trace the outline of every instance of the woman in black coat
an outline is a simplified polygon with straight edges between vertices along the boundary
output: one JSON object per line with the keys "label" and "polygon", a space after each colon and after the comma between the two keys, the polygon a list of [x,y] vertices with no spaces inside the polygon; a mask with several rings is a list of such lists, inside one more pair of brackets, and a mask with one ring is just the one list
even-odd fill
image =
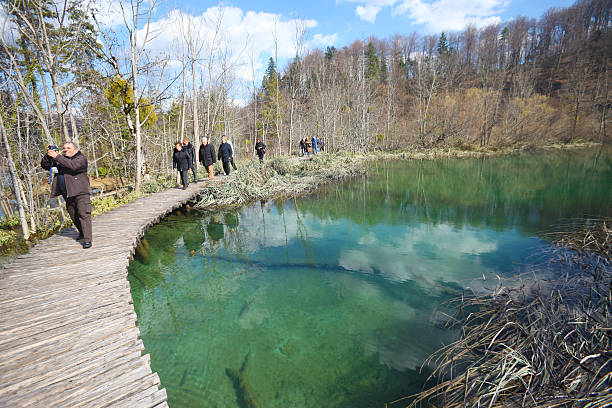
{"label": "woman in black coat", "polygon": [[183,190],[187,188],[189,183],[188,180],[188,172],[190,168],[190,162],[189,164],[190,157],[188,153],[182,148],[182,144],[180,141],[175,143],[175,148],[173,154],[173,169],[177,169],[179,172],[181,177],[181,181],[183,186]]}
{"label": "woman in black coat", "polygon": [[259,159],[260,163],[263,163],[263,160],[265,152],[266,146],[263,142],[262,143],[259,137],[256,139],[255,150],[257,155]]}
{"label": "woman in black coat", "polygon": [[195,150],[193,146],[186,137],[183,140],[182,146],[182,150],[184,150],[187,154],[189,158],[189,166],[192,171],[194,179],[194,183],[198,181],[197,174],[197,169],[195,157]]}
{"label": "woman in black coat", "polygon": [[208,174],[210,180],[214,179],[213,169],[213,165],[216,161],[215,149],[213,145],[209,143],[207,138],[203,138],[199,150],[199,160],[205,168]]}

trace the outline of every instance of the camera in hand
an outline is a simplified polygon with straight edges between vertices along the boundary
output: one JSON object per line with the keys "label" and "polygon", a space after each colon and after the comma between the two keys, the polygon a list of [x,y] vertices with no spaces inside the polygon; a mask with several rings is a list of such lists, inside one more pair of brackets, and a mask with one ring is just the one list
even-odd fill
{"label": "camera in hand", "polygon": [[[52,183],[53,176],[58,173],[58,169],[56,164],[54,160],[50,158],[51,166],[50,165],[48,185]],[[47,149],[59,152],[59,148],[57,146],[53,145],[48,145]]]}

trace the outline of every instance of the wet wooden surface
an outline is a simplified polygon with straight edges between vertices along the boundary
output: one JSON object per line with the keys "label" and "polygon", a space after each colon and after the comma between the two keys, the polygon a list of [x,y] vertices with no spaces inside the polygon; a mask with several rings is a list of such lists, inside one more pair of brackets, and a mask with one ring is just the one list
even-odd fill
{"label": "wet wooden surface", "polygon": [[0,270],[0,407],[38,406],[43,407],[167,407],[167,397],[157,374],[152,372],[149,357],[140,336],[127,277],[127,268],[139,240],[148,228],[175,209],[194,199],[209,181],[189,185],[188,190],[172,189],[136,200],[93,219],[93,247],[84,250],[78,241],[76,229],[70,228],[39,243],[26,254],[17,258]]}

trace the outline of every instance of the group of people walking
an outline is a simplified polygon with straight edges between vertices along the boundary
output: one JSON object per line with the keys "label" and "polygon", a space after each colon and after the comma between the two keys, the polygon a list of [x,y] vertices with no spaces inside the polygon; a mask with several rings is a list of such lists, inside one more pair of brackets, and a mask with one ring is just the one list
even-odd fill
{"label": "group of people walking", "polygon": [[[222,162],[223,170],[226,175],[230,175],[231,167],[234,171],[238,171],[234,161],[234,152],[232,142],[223,134],[221,145],[216,153],[214,146],[209,142],[208,138],[203,138],[198,153],[199,161],[205,168],[210,180],[214,179],[213,165],[219,160]],[[182,188],[185,189],[189,186],[189,169],[193,174],[193,178],[194,182],[199,181],[197,175],[197,164],[194,147],[186,137],[181,141],[176,141],[173,153],[173,169],[178,170],[181,180]],[[254,150],[262,164],[265,153],[266,145],[258,137]]]}
{"label": "group of people walking", "polygon": [[[66,208],[79,234],[77,238],[85,249],[92,247],[92,236],[90,188],[87,173],[88,162],[86,158],[80,151],[76,143],[67,141],[62,147],[62,154],[59,153],[60,149],[55,146],[49,145],[46,152],[41,161],[42,169],[48,170],[52,197],[62,196],[66,203]],[[178,170],[183,190],[189,186],[189,171],[191,170],[195,182],[199,181],[197,174],[197,161],[204,166],[210,180],[214,179],[213,166],[218,159],[222,162],[224,173],[229,176],[232,167],[236,171],[238,170],[234,162],[234,152],[232,144],[224,134],[217,152],[208,138],[203,138],[198,152],[199,160],[196,160],[195,148],[187,138],[175,143],[173,154],[173,169]],[[319,152],[322,146],[316,136],[310,140],[305,137],[300,141],[303,156]],[[266,150],[266,146],[258,136],[254,150],[262,164]]]}
{"label": "group of people walking", "polygon": [[323,148],[323,141],[316,137],[316,135],[309,139],[305,136],[300,140],[301,156],[305,156],[310,157],[310,153],[316,154],[320,152]]}

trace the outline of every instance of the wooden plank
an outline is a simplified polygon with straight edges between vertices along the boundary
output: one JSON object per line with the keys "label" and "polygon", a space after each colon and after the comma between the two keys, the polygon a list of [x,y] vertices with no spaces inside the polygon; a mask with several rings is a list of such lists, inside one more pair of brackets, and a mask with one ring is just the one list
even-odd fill
{"label": "wooden plank", "polygon": [[40,294],[40,287],[44,287],[45,293],[55,292],[61,289],[74,287],[77,282],[82,288],[86,285],[92,287],[104,283],[125,278],[125,269],[120,268],[120,263],[110,265],[109,270],[90,269],[83,272],[61,274],[56,278],[34,278],[26,284],[19,285],[12,283],[6,286],[6,291],[0,298],[3,301],[17,300],[23,298],[25,293],[32,295],[35,293]]}
{"label": "wooden plank", "polygon": [[0,335],[0,349],[4,342],[11,341],[13,337],[28,338],[43,334],[48,337],[52,330],[59,329],[65,327],[70,328],[79,324],[84,324],[90,321],[100,321],[106,317],[125,314],[131,316],[133,312],[124,307],[122,303],[113,303],[104,307],[97,309],[93,309],[61,316],[46,320],[37,324],[30,324],[17,326],[9,330],[2,331]]}
{"label": "wooden plank", "polygon": [[90,321],[86,324],[74,324],[49,330],[43,333],[25,338],[11,340],[11,341],[0,346],[0,363],[4,363],[13,358],[21,353],[35,352],[38,348],[46,345],[69,340],[77,335],[86,335],[89,331],[93,331],[98,326],[120,322],[126,329],[135,326],[136,318],[129,311],[116,316],[110,316],[104,319],[94,320]]}
{"label": "wooden plank", "polygon": [[[151,397],[158,389],[159,380],[157,374],[151,373],[139,379],[137,374],[130,377],[125,377],[115,388],[107,387],[107,391],[101,387],[100,391],[105,393],[95,396],[87,401],[75,404],[74,407],[80,407],[85,406],[91,402],[95,397],[95,403],[103,405],[116,406],[116,401],[124,399],[132,399],[133,403],[137,401],[146,401],[146,396]],[[160,398],[159,402],[164,401]]]}
{"label": "wooden plank", "polygon": [[121,348],[116,346],[102,349],[103,353],[97,356],[73,361],[70,363],[63,363],[61,368],[57,368],[46,371],[35,371],[42,366],[29,367],[30,371],[25,375],[8,382],[6,386],[0,391],[0,396],[4,394],[9,395],[20,389],[27,389],[29,393],[37,392],[35,390],[46,388],[63,381],[70,381],[83,376],[83,374],[88,374],[97,367],[104,366],[125,356],[134,356],[137,349],[134,344],[128,343],[124,343]]}
{"label": "wooden plank", "polygon": [[0,335],[5,331],[10,331],[19,326],[25,326],[31,324],[41,324],[49,319],[61,316],[68,316],[74,313],[78,313],[85,311],[93,310],[115,304],[121,304],[134,312],[133,305],[128,302],[127,292],[123,294],[114,294],[115,296],[106,299],[90,297],[84,299],[78,304],[66,305],[62,304],[54,306],[47,305],[38,307],[34,307],[26,311],[20,309],[20,313],[14,312],[5,314],[0,321]]}
{"label": "wooden plank", "polygon": [[125,271],[125,267],[121,268],[121,264],[118,263],[113,265],[106,270],[92,269],[83,272],[62,274],[59,272],[57,278],[34,278],[27,284],[19,285],[11,282],[6,288],[6,293],[2,293],[0,306],[7,303],[43,293],[51,293],[65,288],[84,287],[93,287],[98,286],[102,283],[108,283],[114,280],[119,281],[124,281],[127,276],[127,271]]}
{"label": "wooden plank", "polygon": [[43,389],[34,388],[22,394],[11,395],[10,398],[16,403],[22,405],[47,406],[57,406],[61,404],[64,406],[74,406],[71,402],[84,395],[91,394],[92,390],[104,383],[110,384],[117,380],[122,373],[137,371],[137,375],[145,376],[150,369],[146,362],[141,360],[140,353],[134,352],[128,355],[116,357],[111,355],[106,364],[100,365],[87,371],[86,375],[79,376],[74,378],[58,378],[52,383],[46,385]]}
{"label": "wooden plank", "polygon": [[[18,321],[26,316],[40,314],[47,312],[52,312],[58,309],[70,309],[72,306],[78,308],[81,304],[84,307],[90,303],[84,300],[83,303],[74,303],[75,297],[70,297],[61,297],[53,298],[48,301],[31,304],[20,305],[15,308],[0,308],[0,315],[4,316],[0,324],[0,330],[7,325],[6,327],[16,320]],[[116,290],[106,292],[103,297],[101,294],[96,297],[84,297],[87,299],[97,300],[101,302],[112,301],[119,302],[126,301],[131,302],[131,298],[129,290],[123,286],[123,282],[117,281],[117,285],[108,286]],[[11,310],[19,310],[19,312],[14,312]]]}
{"label": "wooden plank", "polygon": [[0,311],[5,307],[19,307],[36,302],[43,302],[58,298],[65,298],[68,293],[72,297],[77,297],[85,295],[90,292],[124,289],[129,289],[129,284],[127,280],[123,281],[115,279],[108,282],[102,283],[86,281],[84,282],[76,281],[74,282],[75,288],[72,290],[67,289],[60,292],[44,289],[37,292],[25,294],[0,301]]}
{"label": "wooden plank", "polygon": [[112,407],[117,408],[131,408],[135,406],[142,407],[153,407],[167,401],[167,395],[165,389],[158,389],[158,385],[154,385],[145,390],[123,399],[112,402]]}
{"label": "wooden plank", "polygon": [[[142,352],[141,344],[138,328],[134,327],[127,330],[123,328],[120,330],[109,330],[102,327],[95,337],[85,339],[75,343],[69,342],[64,342],[53,348],[49,348],[41,351],[49,351],[24,356],[19,360],[14,360],[7,367],[8,372],[22,370],[14,375],[22,376],[18,378],[27,378],[35,371],[31,368],[39,365],[52,364],[56,367],[63,367],[63,363],[69,363],[75,359],[81,357],[92,359],[97,355],[97,350],[104,347],[112,341],[120,343],[136,340],[136,349]],[[2,383],[0,389],[7,387],[8,383],[4,383],[5,380],[14,379],[18,377],[12,377],[7,373],[2,379]]]}
{"label": "wooden plank", "polygon": [[[109,354],[117,355],[118,350],[128,346],[131,351],[137,350],[144,351],[144,345],[140,339],[132,333],[128,335],[123,334],[128,332],[113,335],[91,344],[81,345],[77,348],[73,348],[59,355],[54,356],[50,355],[41,356],[40,360],[23,362],[24,364],[16,367],[3,377],[3,390],[15,385],[20,381],[28,380],[33,381],[39,381],[45,378],[61,374],[70,369],[81,365],[93,363],[96,359],[104,355]],[[58,366],[57,362],[61,359],[62,365]],[[41,373],[32,377],[31,373]]]}

